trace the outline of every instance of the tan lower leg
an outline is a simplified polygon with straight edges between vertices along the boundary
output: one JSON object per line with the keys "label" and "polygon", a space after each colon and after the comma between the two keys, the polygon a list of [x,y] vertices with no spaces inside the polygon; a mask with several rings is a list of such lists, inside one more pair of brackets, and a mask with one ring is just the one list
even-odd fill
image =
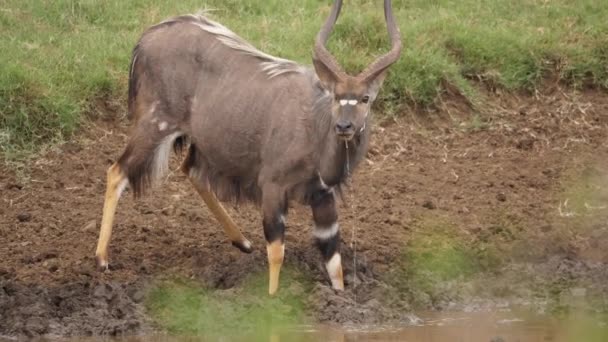
{"label": "tan lower leg", "polygon": [[126,177],[119,168],[118,164],[114,164],[107,170],[107,179],[106,192],[104,202],[102,221],[101,225],[99,238],[95,255],[96,255],[97,263],[100,268],[105,269],[108,267],[108,247],[111,236],[113,222],[118,200],[127,183]]}
{"label": "tan lower leg", "polygon": [[272,295],[276,293],[278,289],[279,283],[280,270],[283,262],[284,254],[284,244],[280,241],[276,241],[267,245],[267,253],[269,265],[269,294]]}
{"label": "tan lower leg", "polygon": [[192,180],[191,181],[196,190],[214,216],[219,221],[228,237],[233,242],[239,244],[239,248],[244,249],[246,251],[251,250],[251,244],[243,235],[237,226],[213,193],[203,188]]}

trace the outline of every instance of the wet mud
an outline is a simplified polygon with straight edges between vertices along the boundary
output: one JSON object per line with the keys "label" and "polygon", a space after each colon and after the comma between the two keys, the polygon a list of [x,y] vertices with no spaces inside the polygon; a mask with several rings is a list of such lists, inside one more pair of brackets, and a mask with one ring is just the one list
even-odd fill
{"label": "wet mud", "polygon": [[[340,294],[331,289],[320,256],[312,242],[310,209],[295,206],[287,219],[286,264],[306,275],[313,287],[305,294],[307,313],[319,323],[356,324],[412,323],[419,308],[440,310],[498,305],[508,300],[556,295],[562,304],[579,295],[607,300],[608,227],[603,203],[608,200],[601,192],[586,206],[576,207],[575,194],[566,195],[581,174],[605,175],[608,170],[608,97],[599,92],[569,93],[554,89],[539,97],[496,94],[479,118],[457,99],[443,103],[437,111],[418,114],[411,110],[401,119],[378,121],[373,130],[373,140],[367,159],[356,172],[340,209],[344,261],[347,290]],[[93,120],[74,140],[46,152],[24,165],[5,163],[0,168],[0,336],[67,336],[141,334],[157,329],[144,306],[147,291],[158,278],[174,276],[192,279],[211,289],[225,290],[239,287],[248,275],[266,272],[266,259],[260,214],[255,207],[227,208],[256,250],[245,255],[230,245],[219,225],[203,205],[178,168],[180,156],[175,156],[169,175],[145,197],[135,202],[128,190],[119,203],[110,249],[110,272],[97,272],[93,257],[101,217],[106,169],[119,155],[125,143],[129,123],[111,112]],[[439,291],[413,287],[405,278],[408,268],[407,251],[413,237],[425,232],[435,218],[442,219],[467,246],[487,245],[495,251],[496,265],[488,264],[476,272],[477,282],[452,280]],[[288,283],[281,283],[281,290],[294,291]],[[574,223],[585,207],[588,215]],[[572,234],[581,221],[586,226]],[[356,246],[356,275],[353,264]],[[515,224],[500,224],[502,219]]]}

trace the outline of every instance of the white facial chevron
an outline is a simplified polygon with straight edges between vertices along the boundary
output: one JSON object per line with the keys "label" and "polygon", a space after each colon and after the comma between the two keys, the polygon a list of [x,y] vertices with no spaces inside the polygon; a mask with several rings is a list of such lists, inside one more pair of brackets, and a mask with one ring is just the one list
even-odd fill
{"label": "white facial chevron", "polygon": [[353,106],[357,105],[358,101],[353,99],[352,100],[342,99],[339,102],[341,106],[344,106],[349,105]]}

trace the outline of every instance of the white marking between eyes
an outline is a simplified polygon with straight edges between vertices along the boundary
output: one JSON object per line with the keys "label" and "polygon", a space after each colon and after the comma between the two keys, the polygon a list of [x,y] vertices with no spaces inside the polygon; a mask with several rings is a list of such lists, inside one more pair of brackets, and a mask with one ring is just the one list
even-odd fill
{"label": "white marking between eyes", "polygon": [[159,131],[163,131],[168,127],[168,123],[164,121],[158,124],[158,127]]}
{"label": "white marking between eyes", "polygon": [[357,105],[358,101],[353,99],[351,100],[345,99],[341,99],[339,102],[341,106],[346,106],[347,104],[353,106]]}

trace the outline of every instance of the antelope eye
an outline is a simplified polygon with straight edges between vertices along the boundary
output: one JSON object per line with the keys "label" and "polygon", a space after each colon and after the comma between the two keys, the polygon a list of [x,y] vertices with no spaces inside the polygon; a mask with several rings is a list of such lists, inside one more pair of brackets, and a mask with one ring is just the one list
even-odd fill
{"label": "antelope eye", "polygon": [[364,103],[368,103],[369,101],[369,97],[370,96],[366,95],[362,97],[361,102]]}

